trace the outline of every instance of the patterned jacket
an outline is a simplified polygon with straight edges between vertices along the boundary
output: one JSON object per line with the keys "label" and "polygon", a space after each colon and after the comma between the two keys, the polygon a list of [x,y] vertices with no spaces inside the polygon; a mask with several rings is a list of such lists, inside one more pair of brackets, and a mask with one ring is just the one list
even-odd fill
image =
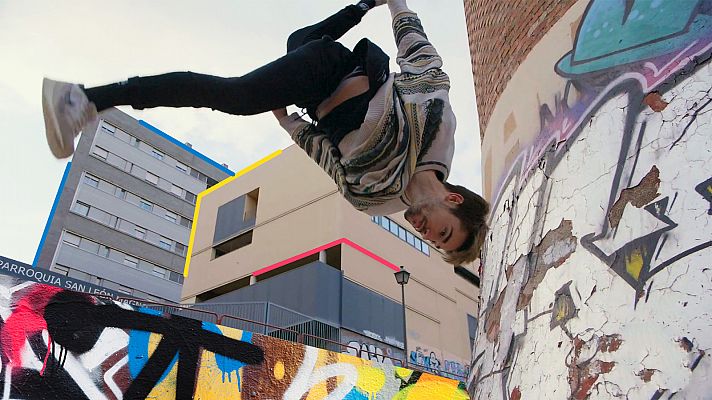
{"label": "patterned jacket", "polygon": [[343,196],[357,209],[372,215],[388,215],[405,209],[410,204],[404,192],[413,174],[425,170],[434,170],[443,182],[448,176],[454,151],[454,136],[456,121],[449,102],[449,77],[441,70],[442,60],[428,39],[416,14],[409,10],[393,16],[392,26],[398,50],[397,61],[401,71],[390,75],[371,100],[363,124],[357,129],[347,134],[337,148],[317,126],[307,122],[294,113],[279,121],[298,145],[333,178]]}

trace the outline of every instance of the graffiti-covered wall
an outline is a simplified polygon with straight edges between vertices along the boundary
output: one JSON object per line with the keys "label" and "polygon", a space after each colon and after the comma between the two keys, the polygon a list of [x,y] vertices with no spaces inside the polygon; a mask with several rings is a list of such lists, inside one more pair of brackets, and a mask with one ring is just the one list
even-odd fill
{"label": "graffiti-covered wall", "polygon": [[486,125],[482,148],[486,194],[492,204],[490,231],[483,253],[482,305],[468,386],[473,399],[705,399],[712,393],[712,222],[712,27],[712,0],[580,0],[559,19],[528,55],[511,78]]}
{"label": "graffiti-covered wall", "polygon": [[256,399],[330,399],[368,400],[375,399],[467,399],[463,383],[436,376],[376,362],[182,317],[162,314],[148,308],[136,308],[56,287],[7,276],[0,276],[0,358],[3,364],[0,379],[0,395],[2,399],[107,399]]}

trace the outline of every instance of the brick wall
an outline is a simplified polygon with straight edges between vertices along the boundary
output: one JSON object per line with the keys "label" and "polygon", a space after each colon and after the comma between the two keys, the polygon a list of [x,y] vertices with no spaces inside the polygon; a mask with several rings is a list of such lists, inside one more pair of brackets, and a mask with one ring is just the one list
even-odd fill
{"label": "brick wall", "polygon": [[499,96],[506,86],[510,78],[535,44],[541,39],[555,22],[574,4],[576,0],[520,0],[512,1],[490,0],[464,0],[465,12],[480,123],[480,136],[484,136],[486,125]]}

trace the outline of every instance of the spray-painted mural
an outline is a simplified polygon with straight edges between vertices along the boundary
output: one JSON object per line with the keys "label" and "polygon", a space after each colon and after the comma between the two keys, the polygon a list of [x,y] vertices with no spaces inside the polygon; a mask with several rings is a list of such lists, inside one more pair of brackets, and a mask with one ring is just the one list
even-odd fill
{"label": "spray-painted mural", "polygon": [[392,364],[399,366],[403,365],[404,356],[403,350],[396,347],[357,333],[342,329],[341,332],[341,342],[348,345],[342,349],[342,353],[348,354],[381,363]]}
{"label": "spray-painted mural", "polygon": [[454,379],[462,380],[469,375],[469,366],[467,362],[462,362],[458,360],[444,357],[440,350],[434,351],[426,347],[416,345],[415,348],[410,350],[408,362],[410,365],[414,365],[428,372]]}
{"label": "spray-painted mural", "polygon": [[350,399],[467,399],[464,384],[452,380],[264,336],[173,315],[165,315],[147,308],[138,308],[55,287],[0,275],[0,352],[2,363],[0,386],[1,399],[194,399]]}
{"label": "spray-painted mural", "polygon": [[[565,82],[565,90],[557,95],[554,104],[541,106],[539,135],[509,165],[492,197],[491,231],[484,251],[481,316],[468,385],[475,399],[589,399],[629,399],[710,398],[712,366],[712,307],[712,124],[712,0],[591,0],[582,15],[570,51],[539,58]],[[486,135],[498,135],[497,128],[489,126]]]}

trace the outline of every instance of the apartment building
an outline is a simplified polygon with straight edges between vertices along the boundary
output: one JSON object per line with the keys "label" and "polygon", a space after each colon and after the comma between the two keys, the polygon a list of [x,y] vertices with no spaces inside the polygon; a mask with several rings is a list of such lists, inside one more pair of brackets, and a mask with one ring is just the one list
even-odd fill
{"label": "apartment building", "polygon": [[[225,182],[201,197],[188,275],[183,286],[182,302],[270,325],[235,323],[238,327],[289,339],[290,332],[280,332],[279,327],[350,345],[340,351],[357,353],[356,349],[369,350],[361,355],[396,364],[406,360],[409,364],[455,378],[466,376],[476,322],[479,282],[474,265],[454,267],[444,262],[438,250],[423,241],[401,215],[373,217],[357,211],[341,197],[334,182],[294,144],[274,158],[243,175]],[[401,290],[393,275],[402,265],[412,274],[405,288],[407,333],[407,350],[403,329]],[[332,342],[322,342],[312,337],[310,344],[334,349]]]}
{"label": "apartment building", "polygon": [[136,120],[116,108],[101,113],[99,121],[82,133],[72,160],[68,165],[33,264],[40,268],[45,268],[135,297],[162,302],[179,302],[188,242],[192,225],[197,194],[233,174],[227,167],[212,160],[147,123]]}

